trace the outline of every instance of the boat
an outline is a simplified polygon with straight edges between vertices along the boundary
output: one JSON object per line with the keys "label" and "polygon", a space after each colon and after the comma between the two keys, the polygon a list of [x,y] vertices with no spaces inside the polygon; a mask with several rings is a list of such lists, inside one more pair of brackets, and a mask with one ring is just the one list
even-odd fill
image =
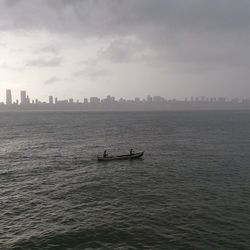
{"label": "boat", "polygon": [[97,156],[97,160],[100,161],[105,161],[122,160],[130,160],[139,158],[143,156],[144,152],[145,151],[140,151],[142,152],[139,152],[131,154],[122,155],[112,156],[112,155],[104,157],[102,156]]}

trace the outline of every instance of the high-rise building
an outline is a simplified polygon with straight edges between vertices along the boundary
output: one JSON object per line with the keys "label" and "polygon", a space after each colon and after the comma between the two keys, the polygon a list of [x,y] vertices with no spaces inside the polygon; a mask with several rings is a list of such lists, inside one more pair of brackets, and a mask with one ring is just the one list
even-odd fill
{"label": "high-rise building", "polygon": [[6,103],[7,105],[11,105],[12,103],[12,96],[11,91],[12,90],[8,89],[6,91]]}
{"label": "high-rise building", "polygon": [[20,94],[21,100],[20,104],[26,104],[27,102],[26,91],[21,91]]}
{"label": "high-rise building", "polygon": [[152,102],[153,100],[153,98],[152,97],[148,95],[147,98],[147,102]]}
{"label": "high-rise building", "polygon": [[53,96],[49,96],[49,104],[53,104]]}
{"label": "high-rise building", "polygon": [[30,104],[30,99],[28,95],[26,98],[26,104]]}
{"label": "high-rise building", "polygon": [[99,104],[100,103],[100,99],[97,97],[90,97],[90,104]]}

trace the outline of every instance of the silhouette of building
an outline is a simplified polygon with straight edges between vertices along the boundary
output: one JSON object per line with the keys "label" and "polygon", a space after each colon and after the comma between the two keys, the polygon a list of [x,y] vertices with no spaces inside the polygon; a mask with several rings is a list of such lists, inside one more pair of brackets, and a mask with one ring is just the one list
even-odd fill
{"label": "silhouette of building", "polygon": [[121,98],[117,100],[112,96],[109,95],[105,98],[101,99],[97,97],[84,98],[83,102],[76,101],[72,98],[64,100],[60,100],[56,97],[50,96],[49,97],[47,102],[42,102],[37,99],[31,100],[24,90],[20,92],[21,101],[12,101],[12,92],[10,89],[6,89],[6,104],[0,101],[0,109],[9,110],[49,110],[53,108],[53,110],[127,110],[172,110],[191,110],[202,109],[206,110],[211,109],[215,110],[224,109],[232,110],[237,109],[250,109],[250,98],[241,99],[237,98],[234,98],[230,100],[223,97],[204,97],[206,96],[186,98],[183,100],[172,99],[170,100],[160,96],[147,96],[146,100],[138,97],[131,99],[127,99]]}
{"label": "silhouette of building", "polygon": [[153,99],[149,94],[147,97],[147,102],[152,102],[153,100]]}
{"label": "silhouette of building", "polygon": [[90,103],[93,104],[99,104],[100,103],[100,99],[97,97],[90,97]]}
{"label": "silhouette of building", "polygon": [[30,99],[28,95],[26,98],[26,104],[30,104]]}
{"label": "silhouette of building", "polygon": [[163,97],[159,96],[154,96],[153,99],[154,102],[157,103],[161,103],[165,101],[165,99]]}
{"label": "silhouette of building", "polygon": [[12,90],[8,89],[6,91],[6,103],[7,105],[11,105],[12,103],[12,96],[11,91]]}
{"label": "silhouette of building", "polygon": [[21,91],[20,94],[21,100],[20,104],[26,104],[27,102],[26,91]]}
{"label": "silhouette of building", "polygon": [[53,96],[49,96],[49,104],[53,104]]}

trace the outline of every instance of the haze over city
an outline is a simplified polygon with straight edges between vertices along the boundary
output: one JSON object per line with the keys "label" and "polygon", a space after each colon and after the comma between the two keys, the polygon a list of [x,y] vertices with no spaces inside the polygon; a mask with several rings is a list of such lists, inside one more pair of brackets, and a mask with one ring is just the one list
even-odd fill
{"label": "haze over city", "polygon": [[59,1],[39,0],[35,1],[21,0],[0,0],[0,101],[5,101],[5,89],[12,89],[13,100],[19,98],[21,90],[26,90],[31,96],[35,96],[42,101],[47,101],[49,95],[56,96],[61,99],[90,97],[95,96],[102,98],[109,95],[126,98],[145,97],[149,94],[153,96],[160,96],[171,99],[175,98],[180,99],[192,96],[204,96],[234,98],[248,98],[250,91],[249,76],[250,12],[250,2],[243,0],[212,0],[208,1],[188,0],[177,0],[173,1],[161,0],[111,0]]}
{"label": "haze over city", "polygon": [[130,111],[147,111],[186,110],[250,110],[250,98],[240,99],[239,98],[227,99],[223,97],[215,98],[217,97],[194,97],[186,98],[183,100],[171,99],[167,99],[161,96],[151,96],[149,95],[144,99],[137,97],[133,99],[128,99],[122,98],[116,99],[116,97],[109,95],[104,98],[99,98],[95,96],[88,98],[83,98],[75,100],[74,98],[60,99],[57,97],[49,96],[47,101],[42,101],[35,97],[32,97],[27,94],[25,90],[20,91],[20,99],[12,100],[12,93],[11,89],[6,89],[6,98],[5,103],[0,101],[0,111],[53,111]]}

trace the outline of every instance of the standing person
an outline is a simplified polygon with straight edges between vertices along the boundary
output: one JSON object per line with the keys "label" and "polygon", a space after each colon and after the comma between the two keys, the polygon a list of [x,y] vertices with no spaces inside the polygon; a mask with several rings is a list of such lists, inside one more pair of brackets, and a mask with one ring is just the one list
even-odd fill
{"label": "standing person", "polygon": [[104,150],[103,157],[106,158],[107,156],[107,152],[108,151]]}
{"label": "standing person", "polygon": [[131,147],[130,151],[130,155],[134,154],[133,153],[133,149]]}

